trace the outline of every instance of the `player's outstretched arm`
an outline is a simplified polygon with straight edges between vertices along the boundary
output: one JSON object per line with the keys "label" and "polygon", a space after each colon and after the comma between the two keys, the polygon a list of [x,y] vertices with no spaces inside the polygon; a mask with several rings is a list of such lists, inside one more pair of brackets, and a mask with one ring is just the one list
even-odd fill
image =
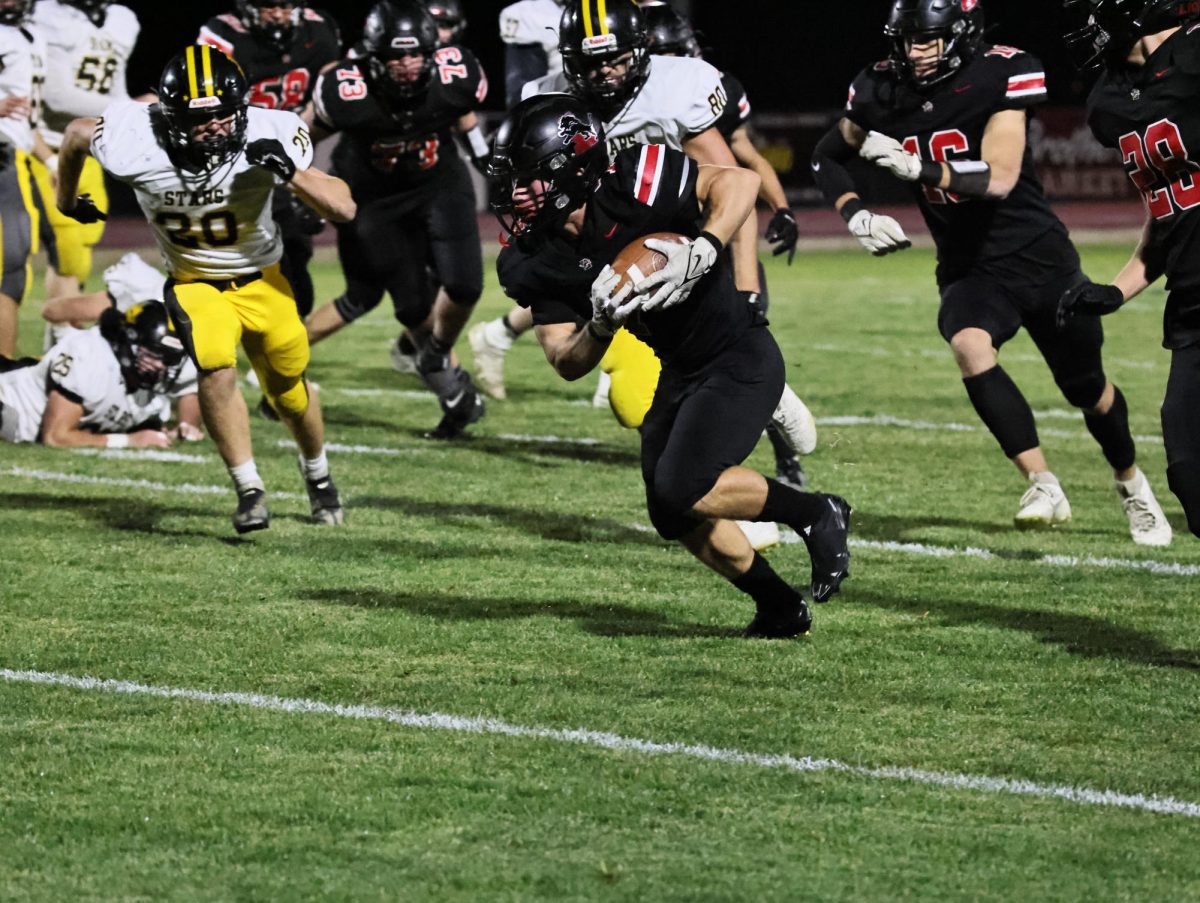
{"label": "player's outstretched arm", "polygon": [[78,326],[86,322],[97,320],[104,311],[113,305],[106,291],[99,291],[91,294],[51,299],[46,302],[41,313],[45,320],[52,323],[68,323]]}
{"label": "player's outstretched arm", "polygon": [[777,173],[772,165],[758,150],[751,139],[747,126],[742,126],[734,131],[729,141],[730,150],[740,165],[756,173],[761,181],[759,197],[771,210],[773,215],[767,229],[766,240],[775,247],[773,254],[778,256],[787,252],[789,266],[794,257],[799,234],[794,215],[789,206],[787,197]]}
{"label": "player's outstretched arm", "polygon": [[74,119],[67,127],[59,153],[58,180],[56,195],[57,207],[65,213],[74,209],[80,178],[85,161],[90,152],[90,145],[99,120],[92,118]]}
{"label": "player's outstretched arm", "polygon": [[315,167],[311,167],[305,170],[297,171],[289,184],[289,189],[307,205],[324,218],[333,222],[344,223],[352,221],[356,217],[357,207],[349,187],[344,181]]}
{"label": "player's outstretched arm", "polygon": [[43,416],[40,440],[45,446],[56,447],[142,448],[168,448],[171,441],[165,432],[157,430],[142,430],[129,434],[102,435],[79,428],[84,412],[83,406],[56,390],[51,390],[48,395],[46,408]]}
{"label": "player's outstretched arm", "polygon": [[171,438],[183,441],[199,441],[204,437],[202,416],[198,394],[192,393],[177,398],[177,413],[178,425],[170,433]]}

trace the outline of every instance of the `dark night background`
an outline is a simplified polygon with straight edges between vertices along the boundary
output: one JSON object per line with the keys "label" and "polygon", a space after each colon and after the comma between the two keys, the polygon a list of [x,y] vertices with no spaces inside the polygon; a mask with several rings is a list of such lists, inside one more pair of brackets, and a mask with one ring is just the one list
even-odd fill
{"label": "dark night background", "polygon": [[[886,0],[692,0],[692,17],[711,48],[709,60],[741,77],[757,111],[832,110],[843,104],[849,83],[862,66],[885,55],[886,47],[881,30],[891,4]],[[992,41],[1016,45],[1040,57],[1046,65],[1053,102],[1069,104],[1081,101],[1084,86],[1064,56],[1061,34],[1069,25],[1058,0],[984,0]],[[136,94],[153,86],[164,63],[175,51],[193,40],[203,20],[234,7],[232,0],[186,0],[177,4],[159,0],[123,0],[138,13],[143,29],[130,71],[130,87]],[[494,85],[488,106],[498,110],[502,104],[503,49],[497,34],[497,13],[512,0],[465,0],[469,22],[465,43],[479,54]],[[366,0],[329,0],[311,4],[332,13],[342,26],[345,41],[355,40],[371,3]]]}

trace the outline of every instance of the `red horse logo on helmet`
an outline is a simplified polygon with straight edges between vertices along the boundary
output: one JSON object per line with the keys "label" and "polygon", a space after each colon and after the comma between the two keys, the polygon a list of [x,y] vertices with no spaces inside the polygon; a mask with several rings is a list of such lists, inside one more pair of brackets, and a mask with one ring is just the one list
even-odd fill
{"label": "red horse logo on helmet", "polygon": [[573,114],[567,113],[560,118],[559,125],[559,133],[564,145],[570,146],[576,155],[581,155],[598,143],[599,137],[594,129],[586,122]]}

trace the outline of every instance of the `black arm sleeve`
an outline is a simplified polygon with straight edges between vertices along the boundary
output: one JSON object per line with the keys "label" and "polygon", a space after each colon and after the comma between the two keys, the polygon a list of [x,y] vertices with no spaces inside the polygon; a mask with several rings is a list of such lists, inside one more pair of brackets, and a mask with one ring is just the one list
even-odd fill
{"label": "black arm sleeve", "polygon": [[548,62],[545,50],[538,44],[510,44],[505,46],[505,72],[506,103],[509,110],[520,101],[521,90],[526,83],[546,75],[548,70]]}
{"label": "black arm sleeve", "polygon": [[814,181],[828,203],[832,205],[843,195],[856,192],[856,185],[844,162],[857,156],[857,151],[842,136],[839,124],[835,124],[816,146],[812,159],[812,170]]}

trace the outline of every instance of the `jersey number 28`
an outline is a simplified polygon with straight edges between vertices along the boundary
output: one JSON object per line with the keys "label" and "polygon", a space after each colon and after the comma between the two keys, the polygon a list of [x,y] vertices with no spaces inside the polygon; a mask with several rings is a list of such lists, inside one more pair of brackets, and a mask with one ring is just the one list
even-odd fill
{"label": "jersey number 28", "polygon": [[1119,148],[1131,180],[1144,196],[1148,212],[1157,220],[1172,216],[1177,210],[1186,210],[1200,205],[1200,188],[1178,125],[1170,120],[1163,119],[1147,127],[1144,133],[1131,132],[1119,137]]}

